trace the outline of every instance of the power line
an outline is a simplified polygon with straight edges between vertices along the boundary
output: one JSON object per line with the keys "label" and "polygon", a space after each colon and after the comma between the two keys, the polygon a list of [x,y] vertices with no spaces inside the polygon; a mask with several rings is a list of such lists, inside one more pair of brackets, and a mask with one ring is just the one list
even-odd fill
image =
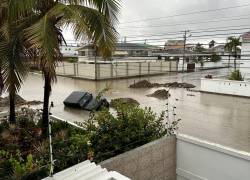
{"label": "power line", "polygon": [[[191,36],[190,39],[192,40],[196,40],[194,39],[199,40],[204,39],[203,37],[214,37],[221,36],[221,38],[227,36],[227,37],[229,36],[238,35],[242,35],[242,33],[222,33],[218,34],[209,34],[203,35]],[[174,40],[184,38],[180,36],[177,37],[176,37],[166,38],[168,37],[162,38],[147,38],[147,41],[153,42],[157,43],[155,42],[166,42],[167,39],[168,40]],[[143,42],[146,40],[140,39],[137,39],[128,41],[126,42]],[[157,41],[159,40],[163,40],[165,41]],[[206,39],[208,38],[204,38]],[[166,40],[164,40],[165,38]]]}
{"label": "power line", "polygon": [[[215,30],[221,28],[225,29],[230,28],[240,27],[244,28],[245,27],[249,27],[249,24],[245,24],[247,25],[242,25],[226,26],[215,27],[209,28],[195,29],[191,29],[189,30],[193,32],[197,31],[210,30],[214,29]],[[178,31],[164,31],[166,32],[164,32],[160,34],[142,34],[142,35],[140,34],[132,36],[130,35],[126,35],[126,37],[131,38],[141,36],[139,37],[144,37],[158,35],[156,36],[161,35],[170,35],[179,34],[180,32],[180,30],[179,33],[175,33],[178,32]]]}
{"label": "power line", "polygon": [[[208,30],[204,29],[204,31],[200,31],[190,30],[192,33],[193,34],[205,33],[212,32],[225,32],[225,30],[225,29],[209,30],[209,28],[206,29]],[[179,33],[170,33],[168,34],[169,33],[164,34],[146,35],[139,36],[142,37],[159,37],[169,35],[180,35],[181,32],[177,32]],[[237,31],[242,30],[250,30],[250,27],[249,24],[247,28],[241,28],[227,29],[226,31],[235,31],[239,30]],[[125,36],[128,38],[132,38],[130,39],[137,38],[138,38],[138,36]]]}
{"label": "power line", "polygon": [[[214,20],[205,20],[197,22],[192,22],[194,21],[185,23],[171,24],[157,25],[153,26],[155,25],[150,25],[150,28],[157,28],[168,27],[175,26],[188,25],[193,24],[191,25],[201,24],[215,22],[221,22],[222,20],[225,21],[234,21],[245,20],[249,20],[250,18],[250,17],[247,17],[243,18],[221,18]],[[119,29],[128,29],[126,28],[132,29],[130,28],[136,29],[147,28],[144,26],[133,26],[129,27],[122,27]]]}
{"label": "power line", "polygon": [[195,14],[197,14],[211,12],[222,11],[232,9],[238,8],[242,8],[250,6],[250,3],[246,4],[244,4],[235,6],[231,6],[222,8],[212,9],[206,10],[196,11],[185,13],[178,14],[172,15],[161,17],[149,18],[141,19],[130,21],[124,22],[119,24],[128,24],[136,22],[145,21],[150,21],[154,20],[165,19],[174,17],[183,16]]}

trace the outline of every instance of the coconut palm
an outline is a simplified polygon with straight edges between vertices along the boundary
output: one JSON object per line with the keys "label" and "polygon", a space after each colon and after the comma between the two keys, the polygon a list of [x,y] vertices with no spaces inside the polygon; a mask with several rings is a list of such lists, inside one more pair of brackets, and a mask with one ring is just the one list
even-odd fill
{"label": "coconut palm", "polygon": [[229,53],[229,61],[230,59],[230,54],[233,54],[234,58],[234,71],[236,71],[236,60],[238,56],[237,52],[238,50],[238,46],[241,46],[240,38],[238,37],[228,37],[227,42],[225,46],[225,48]]}
{"label": "coconut palm", "polygon": [[213,40],[209,42],[209,47],[210,49],[214,47],[216,42]]}
{"label": "coconut palm", "polygon": [[38,62],[43,73],[44,81],[44,93],[43,116],[43,126],[47,128],[49,113],[49,99],[51,91],[51,84],[56,81],[56,73],[55,69],[58,63],[62,58],[59,47],[64,41],[62,30],[65,27],[70,27],[75,36],[76,39],[87,38],[100,50],[100,54],[106,57],[111,55],[112,48],[114,49],[117,38],[117,34],[114,27],[117,21],[117,15],[120,6],[118,0],[56,0],[58,1],[50,0],[30,0],[33,5],[29,12],[25,12],[31,15],[38,20],[25,30],[25,39],[31,44],[30,48],[34,48],[38,50]]}
{"label": "coconut palm", "polygon": [[10,106],[9,115],[9,119],[11,123],[15,123],[15,98],[16,94],[19,90],[24,79],[28,72],[23,60],[25,52],[25,48],[22,37],[22,30],[26,25],[21,21],[22,17],[18,15],[17,11],[13,11],[13,1],[5,0],[0,0],[0,59],[0,92],[2,93],[3,90],[7,91],[9,95],[9,102]]}
{"label": "coconut palm", "polygon": [[225,47],[225,49],[228,53],[228,67],[230,67],[230,63],[232,51],[232,44],[230,43],[226,43],[224,49]]}

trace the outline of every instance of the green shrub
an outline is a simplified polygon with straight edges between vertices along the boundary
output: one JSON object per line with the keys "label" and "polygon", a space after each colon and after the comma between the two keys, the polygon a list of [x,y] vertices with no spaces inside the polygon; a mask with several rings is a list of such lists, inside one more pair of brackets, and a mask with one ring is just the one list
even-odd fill
{"label": "green shrub", "polygon": [[210,60],[212,62],[217,62],[221,60],[221,56],[217,55],[218,54],[213,53]]}
{"label": "green shrub", "polygon": [[[50,161],[48,137],[41,134],[41,122],[39,118],[41,116],[36,111],[24,108],[22,111],[17,113],[17,120],[16,125],[10,124],[6,121],[0,122],[0,177],[7,177],[3,179],[33,179],[31,180],[41,179],[47,176],[49,172],[48,165]],[[54,159],[56,160],[55,167],[55,172],[57,172],[72,166],[87,159],[88,149],[88,139],[85,131],[68,124],[69,123],[58,121],[52,121],[52,131],[53,147]],[[37,118],[37,122],[33,120]]]}
{"label": "green shrub", "polygon": [[[26,177],[35,172],[38,170],[38,167],[36,163],[34,162],[33,157],[31,154],[28,154],[26,158],[24,159],[22,156],[21,152],[18,150],[14,151],[16,152],[12,154],[7,151],[1,150],[0,153],[0,177],[2,177],[5,179],[28,179],[24,177]],[[45,173],[44,172],[43,177],[47,176],[47,173]]]}
{"label": "green shrub", "polygon": [[[161,113],[158,117],[150,108],[141,108],[137,106],[116,103],[114,107],[115,111],[112,113],[107,109],[91,114],[87,122],[80,124],[84,129],[77,128],[65,122],[57,121],[52,121],[51,125],[52,127],[53,151],[55,163],[54,170],[55,173],[63,170],[87,159],[92,159],[97,162],[99,162],[135,148],[167,135],[171,135],[176,131],[177,127],[178,121],[169,121],[165,113]],[[18,113],[17,122],[14,126],[6,121],[0,122],[0,177],[4,177],[4,179],[41,179],[45,177],[49,174],[49,166],[50,158],[48,137],[45,137],[39,133],[41,130],[41,123],[39,119],[40,115],[28,109],[23,109],[21,113]],[[33,119],[38,119],[35,123]],[[166,123],[164,124],[165,119]]]}
{"label": "green shrub", "polygon": [[116,110],[117,114],[115,115],[109,112],[107,109],[92,115],[91,117],[85,125],[89,135],[90,135],[91,147],[94,153],[94,160],[99,162],[122,153],[157,139],[167,134],[167,130],[163,122],[164,118],[164,112],[159,117],[149,108],[142,109],[142,108],[135,106],[121,105],[117,105]]}
{"label": "green shrub", "polygon": [[229,79],[230,80],[243,81],[244,81],[244,78],[241,73],[240,70],[235,70],[237,71],[233,71],[230,76]]}

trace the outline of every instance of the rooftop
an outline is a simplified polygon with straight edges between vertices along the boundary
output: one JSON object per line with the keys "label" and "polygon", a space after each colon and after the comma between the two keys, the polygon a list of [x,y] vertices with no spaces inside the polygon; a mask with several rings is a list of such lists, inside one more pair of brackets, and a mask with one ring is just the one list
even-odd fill
{"label": "rooftop", "polygon": [[[153,50],[160,49],[160,47],[152,45],[139,43],[116,43],[116,50]],[[78,49],[78,51],[81,50],[91,48],[93,48],[93,45],[92,44],[88,44]]]}
{"label": "rooftop", "polygon": [[106,168],[102,168],[101,166],[87,160],[79,164],[73,166],[67,169],[57,173],[52,176],[54,177],[48,177],[42,180],[72,180],[76,179],[87,180],[130,180],[130,179],[114,171],[112,171],[108,172]]}

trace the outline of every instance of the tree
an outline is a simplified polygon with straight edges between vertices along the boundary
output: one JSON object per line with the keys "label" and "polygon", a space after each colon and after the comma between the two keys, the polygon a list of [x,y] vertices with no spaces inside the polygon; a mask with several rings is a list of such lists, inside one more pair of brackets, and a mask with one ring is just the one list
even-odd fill
{"label": "tree", "polygon": [[0,0],[0,60],[0,93],[4,90],[8,92],[9,96],[9,108],[10,106],[9,115],[9,120],[11,123],[15,123],[15,98],[16,94],[19,90],[24,79],[28,72],[23,60],[25,52],[25,44],[21,42],[23,42],[22,29],[27,25],[21,21],[25,16],[20,16],[19,11],[12,10],[16,3],[12,1],[6,0]]}
{"label": "tree", "polygon": [[229,60],[230,62],[230,57],[232,53],[234,57],[234,71],[236,71],[236,60],[238,56],[237,54],[238,48],[238,46],[241,46],[240,38],[238,37],[228,37],[227,42],[225,46],[225,48],[229,53]]}
{"label": "tree", "polygon": [[[201,53],[206,49],[201,45],[203,44],[197,43],[195,47],[195,52],[200,53]],[[198,57],[197,61],[201,63],[201,66],[203,66],[204,62],[203,61],[203,57],[202,56],[198,56]]]}
{"label": "tree", "polygon": [[228,53],[228,58],[229,56],[228,61],[228,67],[230,67],[230,63],[232,51],[232,47],[230,46],[233,44],[227,43],[225,45],[225,49]]}
{"label": "tree", "polygon": [[211,56],[211,60],[210,58],[211,62],[217,62],[221,60],[221,56],[220,56],[215,53],[214,52]]}
{"label": "tree", "polygon": [[209,42],[209,47],[210,49],[214,47],[216,42],[213,40]]}
{"label": "tree", "polygon": [[203,44],[197,43],[195,47],[195,52],[199,52],[200,53],[204,51],[206,49],[201,45]]}
{"label": "tree", "polygon": [[117,21],[117,15],[120,6],[118,0],[91,0],[87,1],[79,0],[46,0],[42,1],[38,0],[26,0],[32,4],[32,8],[26,13],[31,14],[32,18],[37,19],[30,27],[25,30],[25,37],[31,45],[30,48],[34,48],[38,50],[38,62],[43,73],[44,81],[44,91],[43,118],[43,126],[46,128],[48,124],[49,112],[49,99],[51,91],[51,84],[56,81],[56,74],[55,67],[62,58],[59,47],[64,42],[64,38],[62,34],[62,27],[71,27],[76,39],[84,38],[87,36],[89,40],[93,42],[94,45],[98,47],[102,56],[107,57],[111,55],[112,49],[114,49],[117,38],[117,33],[114,27]]}

